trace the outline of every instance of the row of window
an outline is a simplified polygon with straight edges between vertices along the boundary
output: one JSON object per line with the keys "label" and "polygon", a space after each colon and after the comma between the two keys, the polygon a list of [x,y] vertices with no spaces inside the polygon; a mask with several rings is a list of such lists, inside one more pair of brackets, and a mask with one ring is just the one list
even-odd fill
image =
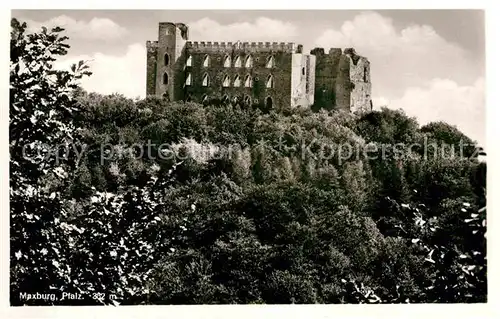
{"label": "row of window", "polygon": [[[223,87],[230,87],[232,82],[232,87],[241,87],[242,83],[240,75],[236,75],[231,82],[229,75],[225,75],[222,84]],[[204,73],[202,80],[202,87],[206,87],[210,86],[210,78],[208,73]],[[253,82],[252,78],[250,75],[246,75],[243,85],[245,87],[253,87]],[[266,88],[274,88],[274,79],[273,75],[268,75],[266,82]],[[193,82],[191,73],[187,73],[185,84],[187,86],[191,86]],[[168,76],[165,72],[164,79],[164,84],[168,84]],[[258,81],[258,77],[253,80]]]}
{"label": "row of window", "polygon": [[[245,59],[245,68],[253,68],[253,59],[251,55],[248,55]],[[273,68],[275,65],[275,61],[273,56],[268,56],[266,63],[266,68]],[[203,67],[210,67],[210,56],[205,54],[203,62]],[[231,56],[226,56],[224,60],[224,67],[227,68],[231,67]],[[241,57],[238,56],[235,61],[234,66],[236,68],[241,68]],[[166,67],[169,63],[169,55],[166,53],[164,57],[164,63]],[[364,70],[363,79],[366,83],[368,81],[367,70],[365,66]],[[192,66],[192,56],[190,55],[187,60],[186,66]],[[306,69],[302,68],[302,75],[305,75],[305,70]]]}
{"label": "row of window", "polygon": [[[244,59],[244,64],[245,68],[253,68],[253,58],[250,54]],[[266,63],[266,68],[273,68],[275,65],[275,61],[274,56],[268,56]],[[223,67],[227,68],[231,67],[232,63],[232,58],[227,54],[224,59]],[[202,66],[205,67],[209,67],[211,63],[209,55],[204,55]],[[234,68],[242,68],[242,60],[239,55],[234,62]],[[165,53],[164,58],[164,64],[165,66],[169,65],[170,59],[168,53]],[[193,56],[189,55],[186,61],[186,66],[192,66]]]}
{"label": "row of window", "polygon": [[[242,102],[246,105],[251,105],[252,103],[252,99],[249,95],[245,95],[242,100],[241,97],[235,96],[231,98],[230,98],[227,94],[222,97],[221,102],[226,104],[231,103],[234,105],[239,104],[237,103]],[[267,107],[272,107],[273,102],[271,97],[267,97],[265,100],[265,103]],[[207,94],[203,95],[201,100],[203,104],[205,104],[209,103],[209,98]],[[259,99],[254,99],[253,103],[255,104],[259,104]]]}

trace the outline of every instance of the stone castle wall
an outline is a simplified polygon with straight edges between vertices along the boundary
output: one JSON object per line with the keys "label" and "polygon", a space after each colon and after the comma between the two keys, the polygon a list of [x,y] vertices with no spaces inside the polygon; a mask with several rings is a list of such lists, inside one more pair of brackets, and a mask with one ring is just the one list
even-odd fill
{"label": "stone castle wall", "polygon": [[146,45],[147,55],[147,64],[146,62],[147,67],[146,74],[146,95],[156,95],[156,89],[157,67],[157,61],[158,41],[147,41]]}
{"label": "stone castle wall", "polygon": [[[291,62],[292,54],[288,50],[278,51],[266,51],[250,50],[246,47],[228,46],[201,46],[195,47],[188,45],[185,51],[185,56],[191,59],[190,63],[186,60],[185,78],[191,74],[191,84],[186,86],[186,97],[193,101],[202,102],[205,96],[212,99],[244,100],[250,98],[250,105],[264,107],[270,97],[274,108],[290,104],[291,73]],[[271,57],[275,60],[271,69],[265,66]],[[204,76],[208,74],[209,86],[203,86]],[[267,81],[271,75],[273,83],[271,87],[267,87]],[[246,66],[247,58],[252,60],[251,66]],[[224,86],[225,78],[229,78],[229,86]],[[238,58],[241,63],[240,67],[234,66]],[[226,59],[230,59],[230,66],[225,66]],[[239,85],[235,86],[235,79],[239,77]],[[250,79],[250,85],[246,86],[246,79]],[[208,58],[208,66],[203,65]]]}
{"label": "stone castle wall", "polygon": [[234,50],[239,50],[244,51],[250,53],[254,53],[273,52],[277,51],[289,53],[298,53],[299,47],[295,43],[275,42],[206,42],[198,42],[187,42],[186,47],[193,52],[199,51],[208,52],[218,52],[222,51],[226,52],[230,52]]}
{"label": "stone castle wall", "polygon": [[[147,95],[167,96],[172,100],[184,100],[205,103],[228,101],[263,108],[283,109],[308,106],[318,109],[340,109],[352,112],[364,112],[372,109],[371,98],[370,63],[365,57],[360,56],[352,49],[331,48],[327,54],[323,48],[315,48],[308,54],[302,54],[302,45],[280,42],[188,42],[188,27],[181,23],[160,23],[158,41],[147,41]],[[251,66],[245,63],[249,56],[252,61]],[[272,76],[272,86],[268,85],[268,78]],[[238,58],[241,62],[240,66],[234,65]],[[229,79],[230,85],[225,85],[225,79]],[[273,61],[271,68],[268,63],[272,57]],[[227,58],[232,62],[227,65]],[[168,77],[167,84],[164,77]]]}
{"label": "stone castle wall", "polygon": [[343,51],[339,48],[331,48],[327,54],[323,48],[315,48],[310,52],[316,56],[316,73],[315,108],[336,109],[340,109],[352,112],[365,112],[371,110],[371,88],[370,65],[369,61],[364,57],[358,55],[354,49],[348,48]]}

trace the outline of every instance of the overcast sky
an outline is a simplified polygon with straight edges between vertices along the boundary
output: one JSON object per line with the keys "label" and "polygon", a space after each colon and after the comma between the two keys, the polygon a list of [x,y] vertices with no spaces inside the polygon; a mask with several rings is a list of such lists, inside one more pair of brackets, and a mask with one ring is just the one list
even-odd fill
{"label": "overcast sky", "polygon": [[485,49],[484,12],[475,10],[393,10],[371,11],[324,10],[316,11],[149,11],[103,11],[58,10],[26,11],[13,11],[13,16],[27,22],[30,27],[59,25],[65,27],[70,38],[71,49],[60,65],[80,59],[91,60],[92,76],[82,83],[85,89],[106,94],[116,92],[132,97],[143,97],[145,93],[145,41],[157,39],[158,22],[184,22],[190,26],[190,41],[230,41],[295,42],[303,45],[307,51],[315,47],[354,47],[359,54],[365,56],[371,61],[372,91],[375,108],[385,105],[395,109],[402,108],[408,115],[416,117],[422,125],[430,121],[442,120],[455,125],[470,137],[484,144],[485,138]]}

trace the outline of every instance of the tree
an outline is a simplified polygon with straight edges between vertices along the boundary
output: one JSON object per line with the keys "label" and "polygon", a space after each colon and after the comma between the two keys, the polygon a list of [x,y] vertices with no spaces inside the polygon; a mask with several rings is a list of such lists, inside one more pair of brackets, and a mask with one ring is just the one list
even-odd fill
{"label": "tree", "polygon": [[421,132],[427,134],[431,141],[437,141],[442,144],[445,143],[447,147],[452,147],[458,155],[468,158],[472,156],[476,147],[474,142],[468,137],[466,135],[459,131],[457,127],[448,124],[441,121],[439,122],[432,122],[425,125],[421,127]]}
{"label": "tree", "polygon": [[65,42],[68,37],[61,36],[62,28],[57,27],[50,30],[44,27],[39,33],[26,34],[27,25],[12,18],[11,25],[10,60],[10,148],[11,266],[11,303],[16,304],[20,303],[19,292],[45,292],[68,283],[71,269],[65,265],[70,248],[61,222],[67,217],[68,208],[63,200],[71,178],[71,172],[79,165],[74,149],[79,147],[77,140],[78,131],[72,122],[72,116],[78,109],[72,93],[78,86],[78,81],[84,76],[91,74],[83,61],[71,67],[71,71],[55,70],[53,64],[57,56],[65,55],[69,47]]}

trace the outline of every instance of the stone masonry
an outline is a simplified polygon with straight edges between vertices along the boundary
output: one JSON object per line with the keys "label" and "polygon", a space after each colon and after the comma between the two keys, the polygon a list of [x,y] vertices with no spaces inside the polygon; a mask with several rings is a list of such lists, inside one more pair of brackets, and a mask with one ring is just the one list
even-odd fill
{"label": "stone masonry", "polygon": [[182,23],[161,22],[159,26],[158,41],[147,41],[147,95],[165,96],[174,101],[192,101],[204,104],[215,103],[231,103],[268,110],[273,108],[279,110],[302,107],[341,109],[355,113],[371,111],[372,107],[371,97],[370,64],[366,58],[358,55],[354,49],[331,49],[326,54],[323,48],[314,48],[308,55],[302,52],[302,46],[294,43],[260,42],[189,42],[189,27]]}

